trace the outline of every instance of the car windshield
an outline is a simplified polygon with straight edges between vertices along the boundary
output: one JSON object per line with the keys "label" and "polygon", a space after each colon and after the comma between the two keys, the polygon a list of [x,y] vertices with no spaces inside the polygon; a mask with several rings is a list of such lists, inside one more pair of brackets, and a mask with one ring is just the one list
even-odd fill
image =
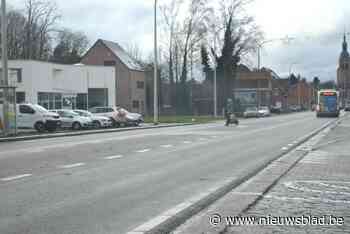
{"label": "car windshield", "polygon": [[245,110],[248,111],[257,111],[257,108],[255,107],[249,107]]}
{"label": "car windshield", "polygon": [[86,117],[90,117],[93,115],[89,112],[83,111],[73,111],[79,114],[81,116]]}
{"label": "car windshield", "polygon": [[42,113],[50,112],[47,110],[47,109],[39,105],[34,105],[36,109]]}

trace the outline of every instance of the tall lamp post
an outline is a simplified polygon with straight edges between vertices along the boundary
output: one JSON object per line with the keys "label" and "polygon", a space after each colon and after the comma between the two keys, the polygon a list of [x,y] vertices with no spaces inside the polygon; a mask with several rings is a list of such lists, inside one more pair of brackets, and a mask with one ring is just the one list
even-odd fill
{"label": "tall lamp post", "polygon": [[158,62],[157,43],[157,0],[155,0],[154,3],[154,121],[153,121],[156,126],[158,123],[158,87],[157,83],[158,75],[157,77]]}
{"label": "tall lamp post", "polygon": [[[6,23],[2,23],[1,26],[1,30],[2,52],[1,54],[2,58],[2,79],[0,83],[0,86],[3,86],[3,132],[6,136],[9,132],[8,108],[8,88],[7,90],[8,84],[8,66],[7,61],[8,63],[7,52],[7,25]],[[1,22],[6,22],[7,22],[6,7],[6,0],[2,0],[1,3]]]}

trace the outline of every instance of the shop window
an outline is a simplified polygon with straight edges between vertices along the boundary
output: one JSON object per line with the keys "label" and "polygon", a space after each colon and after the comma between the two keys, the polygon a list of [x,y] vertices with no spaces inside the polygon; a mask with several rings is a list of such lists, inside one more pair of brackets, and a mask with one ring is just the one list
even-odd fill
{"label": "shop window", "polygon": [[16,92],[16,101],[19,105],[19,103],[24,103],[25,101],[25,92]]}
{"label": "shop window", "polygon": [[137,81],[137,88],[140,89],[144,89],[144,82],[142,81]]}
{"label": "shop window", "polygon": [[139,101],[138,100],[134,100],[133,103],[133,108],[138,109],[139,107]]}

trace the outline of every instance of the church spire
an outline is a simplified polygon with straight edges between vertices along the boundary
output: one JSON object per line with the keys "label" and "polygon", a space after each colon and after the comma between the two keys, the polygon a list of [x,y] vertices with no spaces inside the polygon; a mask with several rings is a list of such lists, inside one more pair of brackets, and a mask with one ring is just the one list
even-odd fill
{"label": "church spire", "polygon": [[344,33],[344,37],[343,46],[342,45],[343,49],[343,52],[347,52],[347,47],[348,47],[346,39],[346,33]]}

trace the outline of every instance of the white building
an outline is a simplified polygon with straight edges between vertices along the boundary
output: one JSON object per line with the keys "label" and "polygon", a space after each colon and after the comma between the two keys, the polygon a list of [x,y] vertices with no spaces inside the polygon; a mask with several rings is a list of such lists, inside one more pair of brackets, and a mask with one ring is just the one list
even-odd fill
{"label": "white building", "polygon": [[16,86],[16,93],[17,103],[25,102],[30,103],[36,103],[41,105],[48,109],[73,108],[85,109],[97,106],[114,106],[116,98],[115,85],[115,68],[113,67],[78,65],[64,65],[38,61],[28,60],[10,60],[8,64],[9,70],[9,86]]}

